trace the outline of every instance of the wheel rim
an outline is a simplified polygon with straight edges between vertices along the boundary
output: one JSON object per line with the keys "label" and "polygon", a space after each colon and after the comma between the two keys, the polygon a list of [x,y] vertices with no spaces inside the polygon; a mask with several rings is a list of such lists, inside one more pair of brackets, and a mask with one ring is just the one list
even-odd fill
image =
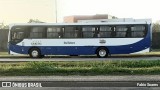
{"label": "wheel rim", "polygon": [[37,50],[33,50],[35,51],[32,51],[32,57],[38,57],[39,54]]}
{"label": "wheel rim", "polygon": [[99,51],[99,56],[104,57],[106,56],[106,50],[103,49]]}

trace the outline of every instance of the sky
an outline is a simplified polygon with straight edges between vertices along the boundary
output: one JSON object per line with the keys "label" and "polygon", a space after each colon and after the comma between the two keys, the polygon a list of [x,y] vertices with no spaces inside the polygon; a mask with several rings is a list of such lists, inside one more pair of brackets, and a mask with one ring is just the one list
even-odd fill
{"label": "sky", "polygon": [[30,20],[28,19],[37,19],[41,21],[46,22],[52,23],[56,22],[56,9],[57,11],[57,15],[58,23],[63,22],[63,16],[80,15],[88,15],[103,14],[107,14],[115,16],[119,18],[131,18],[140,19],[151,18],[153,22],[158,21],[160,21],[160,13],[159,9],[160,1],[158,0],[57,0],[57,3],[55,3],[55,0],[0,0],[0,23],[2,22],[6,24],[13,23],[26,23]]}

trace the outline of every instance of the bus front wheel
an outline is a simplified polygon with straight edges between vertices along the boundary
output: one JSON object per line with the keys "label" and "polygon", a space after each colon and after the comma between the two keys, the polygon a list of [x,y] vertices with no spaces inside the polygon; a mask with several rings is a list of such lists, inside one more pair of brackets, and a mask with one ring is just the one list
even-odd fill
{"label": "bus front wheel", "polygon": [[100,58],[104,58],[108,56],[108,50],[104,47],[102,47],[98,49],[97,52],[97,56]]}
{"label": "bus front wheel", "polygon": [[37,48],[33,48],[31,49],[29,54],[31,58],[40,58],[41,54],[40,50]]}

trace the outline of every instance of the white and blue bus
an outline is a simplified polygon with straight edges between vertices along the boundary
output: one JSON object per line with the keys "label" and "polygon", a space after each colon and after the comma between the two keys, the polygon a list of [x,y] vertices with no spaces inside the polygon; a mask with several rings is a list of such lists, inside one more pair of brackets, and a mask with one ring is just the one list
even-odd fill
{"label": "white and blue bus", "polygon": [[117,22],[98,22],[82,23],[84,22],[78,23],[45,23],[40,23],[12,24],[11,23],[8,37],[8,41],[9,53],[12,54],[27,54],[31,56],[29,57],[36,58],[42,57],[45,55],[96,55],[101,58],[106,57],[111,54],[124,54],[141,53],[148,52],[150,51],[152,31],[151,33],[151,24],[152,23],[147,20],[139,20],[135,21],[130,21],[129,22],[125,21]]}

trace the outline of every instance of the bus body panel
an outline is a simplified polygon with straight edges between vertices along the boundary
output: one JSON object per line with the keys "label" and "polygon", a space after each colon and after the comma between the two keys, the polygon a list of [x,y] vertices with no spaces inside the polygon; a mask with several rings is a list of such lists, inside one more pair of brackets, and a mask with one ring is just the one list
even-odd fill
{"label": "bus body panel", "polygon": [[[68,45],[68,46],[65,44],[64,43],[66,40],[60,39],[62,40],[48,40],[50,41],[44,39],[42,40],[34,39],[36,40],[25,40],[23,41],[17,45],[10,45],[10,50],[12,51],[16,51],[18,53],[23,54],[27,54],[29,53],[29,49],[33,47],[36,47],[40,49],[42,54],[45,55],[53,55],[51,54],[60,55],[86,55],[95,54],[98,47],[105,47],[109,49],[109,53],[112,54],[127,54],[136,52],[144,50],[150,48],[150,42],[148,42],[147,38],[145,39],[138,38],[128,39],[124,38],[120,38],[116,40],[106,39],[105,39],[109,44],[107,45],[106,43],[105,45],[99,44],[99,40],[97,43],[95,41],[97,40],[88,40],[90,41],[83,39],[85,40],[74,40],[74,43],[80,42],[82,43],[80,44]],[[22,46],[22,44],[22,42],[26,42],[27,43],[23,43],[26,46]],[[73,42],[73,40],[69,40],[68,38],[68,42]],[[115,43],[117,40],[122,42],[116,43]],[[126,43],[129,43],[127,44],[121,41],[125,41],[126,39]],[[94,44],[89,43],[87,42],[94,42]],[[35,43],[36,45],[33,45],[33,41]],[[83,43],[80,41],[84,41],[84,43]],[[59,44],[59,43],[63,43],[63,44]],[[37,44],[36,43],[37,41]],[[133,42],[135,43],[132,43]],[[39,44],[41,45],[38,45]]]}
{"label": "bus body panel", "polygon": [[[139,52],[143,53],[145,52],[149,52],[151,44],[151,25],[146,23],[145,26],[146,24],[148,28],[146,29],[148,30],[146,36],[141,38],[102,38],[66,38],[48,39],[45,38],[39,39],[26,38],[19,42],[15,44],[13,44],[10,42],[11,36],[9,36],[8,45],[10,54],[29,54],[29,50],[34,47],[39,48],[41,52],[42,55],[89,55],[96,54],[96,50],[100,47],[106,47],[108,50],[110,54],[130,54]],[[125,25],[130,25],[126,23],[125,23]],[[110,25],[113,25],[114,27],[114,23]],[[117,22],[116,25],[119,25]],[[9,35],[11,35],[10,33],[9,31]],[[96,23],[93,24],[96,25]],[[23,27],[25,25],[24,23]],[[14,27],[14,25],[11,26]],[[9,29],[12,30],[12,28]],[[135,24],[137,25],[136,22]],[[100,25],[102,24],[97,24]],[[37,23],[36,25],[38,25]],[[79,25],[78,23],[77,25]],[[105,25],[104,23],[103,25]],[[52,24],[51,26],[53,26]]]}

